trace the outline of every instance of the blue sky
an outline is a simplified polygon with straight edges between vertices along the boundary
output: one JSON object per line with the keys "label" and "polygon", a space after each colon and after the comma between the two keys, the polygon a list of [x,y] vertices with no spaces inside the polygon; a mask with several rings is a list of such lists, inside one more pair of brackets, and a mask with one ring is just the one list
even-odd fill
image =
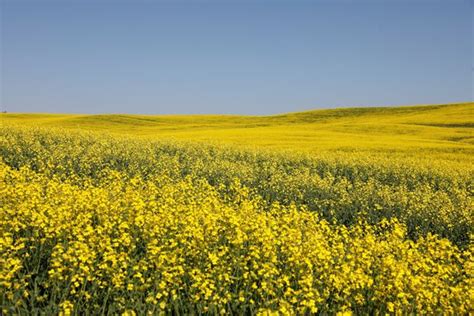
{"label": "blue sky", "polygon": [[342,106],[365,106],[465,102],[473,99],[473,1],[422,1],[245,1],[78,1],[72,0],[50,1],[1,0],[1,105],[10,112],[123,113],[167,114],[172,113],[210,113],[265,114]]}

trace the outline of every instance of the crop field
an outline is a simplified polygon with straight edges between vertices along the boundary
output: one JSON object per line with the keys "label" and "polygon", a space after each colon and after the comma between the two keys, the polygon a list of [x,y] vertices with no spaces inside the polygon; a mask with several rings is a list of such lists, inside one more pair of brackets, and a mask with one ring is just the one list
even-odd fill
{"label": "crop field", "polygon": [[0,114],[0,314],[92,315],[111,314],[136,315],[174,314],[289,315],[328,314],[433,314],[466,315],[474,312],[474,102],[449,105],[321,110],[268,116],[191,115],[184,116],[23,114],[17,113]]}

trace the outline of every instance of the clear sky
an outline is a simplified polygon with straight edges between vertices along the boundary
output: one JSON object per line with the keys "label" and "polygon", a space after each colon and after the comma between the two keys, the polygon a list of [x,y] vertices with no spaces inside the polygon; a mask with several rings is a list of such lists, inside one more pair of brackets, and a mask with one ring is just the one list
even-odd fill
{"label": "clear sky", "polygon": [[123,113],[167,114],[172,113],[210,113],[265,114],[342,106],[365,106],[464,102],[473,100],[473,1],[437,0],[333,1],[157,1],[63,0],[51,1],[0,0],[1,16],[1,106],[10,112]]}

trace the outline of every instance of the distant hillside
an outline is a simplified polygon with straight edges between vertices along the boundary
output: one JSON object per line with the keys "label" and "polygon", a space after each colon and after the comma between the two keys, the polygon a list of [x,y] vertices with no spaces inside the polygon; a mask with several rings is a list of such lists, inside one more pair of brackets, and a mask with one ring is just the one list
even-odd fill
{"label": "distant hillside", "polygon": [[267,116],[215,115],[136,115],[114,114],[89,115],[79,114],[39,114],[15,113],[1,114],[2,123],[22,124],[97,131],[130,136],[160,139],[177,139],[231,143],[243,146],[252,146],[277,148],[300,151],[333,150],[360,150],[376,148],[380,150],[423,149],[432,150],[457,149],[471,153],[474,149],[474,103],[421,106],[345,108],[308,111]]}

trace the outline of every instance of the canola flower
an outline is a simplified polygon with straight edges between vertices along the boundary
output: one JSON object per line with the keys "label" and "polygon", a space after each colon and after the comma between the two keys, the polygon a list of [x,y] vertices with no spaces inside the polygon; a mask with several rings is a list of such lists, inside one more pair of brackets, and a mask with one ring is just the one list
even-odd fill
{"label": "canola flower", "polygon": [[150,143],[112,138],[95,134],[74,133],[68,136],[58,131],[8,126],[0,130],[0,300],[1,314],[86,314],[117,313],[125,315],[160,314],[237,314],[284,315],[325,313],[336,314],[469,314],[474,308],[474,261],[472,243],[472,167],[435,161],[428,164],[400,157],[390,160],[382,155],[367,158],[345,155],[308,158],[238,150],[222,147],[164,142]]}

